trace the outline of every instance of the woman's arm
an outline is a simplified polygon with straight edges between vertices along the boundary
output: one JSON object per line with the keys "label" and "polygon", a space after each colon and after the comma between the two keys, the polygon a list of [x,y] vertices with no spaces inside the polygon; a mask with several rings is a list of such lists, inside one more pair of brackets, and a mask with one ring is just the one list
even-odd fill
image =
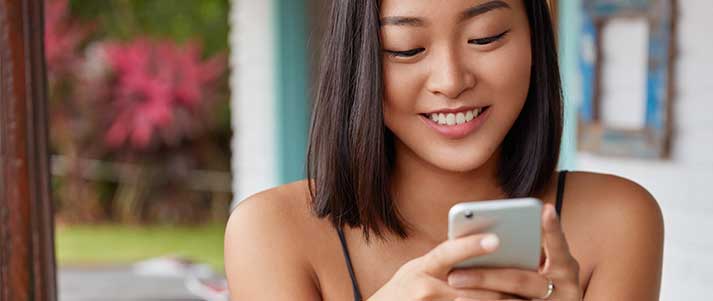
{"label": "woman's arm", "polygon": [[294,224],[293,216],[285,206],[281,206],[280,200],[271,199],[270,195],[262,193],[245,200],[233,211],[227,225],[225,236],[225,269],[229,285],[231,300],[322,300],[315,284],[315,275],[296,241],[299,229]]}
{"label": "woman's arm", "polygon": [[585,301],[611,300],[658,300],[659,296],[662,266],[664,231],[662,214],[656,201],[645,189],[633,182],[617,177],[607,177],[605,189],[600,189],[598,199],[604,200],[597,205],[596,211],[603,238],[599,248],[601,256],[598,260],[585,293]]}

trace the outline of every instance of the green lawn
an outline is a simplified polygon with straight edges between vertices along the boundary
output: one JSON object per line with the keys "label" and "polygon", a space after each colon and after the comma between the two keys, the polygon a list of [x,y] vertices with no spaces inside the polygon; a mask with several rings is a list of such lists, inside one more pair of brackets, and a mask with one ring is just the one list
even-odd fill
{"label": "green lawn", "polygon": [[190,227],[158,226],[95,225],[86,225],[58,226],[56,234],[56,253],[59,266],[82,265],[105,265],[126,264],[153,257],[167,255],[175,255],[185,257],[195,261],[211,265],[216,271],[223,272],[223,246],[224,224],[214,224],[210,225]]}

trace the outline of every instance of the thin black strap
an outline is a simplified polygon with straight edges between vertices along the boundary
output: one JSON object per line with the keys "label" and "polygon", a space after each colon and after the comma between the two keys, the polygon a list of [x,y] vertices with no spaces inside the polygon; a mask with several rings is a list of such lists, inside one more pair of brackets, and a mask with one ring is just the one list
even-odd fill
{"label": "thin black strap", "polygon": [[337,230],[341,244],[343,253],[346,263],[351,280],[352,284],[354,297],[355,301],[361,301],[362,299],[356,278],[353,268],[350,256],[344,234],[341,228],[338,228]]}
{"label": "thin black strap", "polygon": [[566,176],[568,172],[567,170],[564,170],[559,172],[558,179],[558,183],[556,201],[556,206],[555,204],[557,214],[561,219],[561,212],[563,201],[563,197],[566,179]]}

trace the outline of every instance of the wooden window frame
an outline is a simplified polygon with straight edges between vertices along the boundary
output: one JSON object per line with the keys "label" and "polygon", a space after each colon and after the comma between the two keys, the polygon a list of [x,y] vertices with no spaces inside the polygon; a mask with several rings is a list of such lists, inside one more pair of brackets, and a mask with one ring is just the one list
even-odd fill
{"label": "wooden window frame", "polygon": [[46,81],[43,38],[44,34],[43,0],[0,0],[0,301],[31,300],[35,301],[46,300],[52,301],[57,299],[54,241],[53,205],[50,199]]}

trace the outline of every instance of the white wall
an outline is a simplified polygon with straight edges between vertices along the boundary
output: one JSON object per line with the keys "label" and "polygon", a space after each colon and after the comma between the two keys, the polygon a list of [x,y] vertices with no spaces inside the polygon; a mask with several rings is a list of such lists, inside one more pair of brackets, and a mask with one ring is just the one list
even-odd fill
{"label": "white wall", "polygon": [[261,0],[233,0],[231,5],[230,24],[231,28],[230,37],[231,55],[230,62],[232,70],[230,82],[232,94],[231,105],[233,136],[232,143],[232,161],[234,204],[252,194],[276,185],[278,180],[276,163],[277,153],[276,146],[275,71],[274,11],[273,1]]}
{"label": "white wall", "polygon": [[[677,56],[675,76],[674,133],[672,147],[672,159],[665,161],[650,161],[603,158],[581,153],[577,157],[577,169],[618,174],[634,180],[646,187],[659,201],[665,218],[666,236],[662,300],[698,300],[713,293],[713,211],[713,113],[713,54],[713,35],[707,32],[713,25],[713,18],[709,17],[713,9],[713,0],[679,0]],[[637,70],[624,64],[619,66],[604,66],[613,74],[620,74],[619,78],[636,77]],[[635,46],[636,39],[625,39],[609,37],[619,43],[605,46],[604,52],[615,51]],[[613,94],[628,94],[634,85],[633,80],[630,85],[619,86]],[[613,35],[631,33],[634,28],[609,32]]]}

